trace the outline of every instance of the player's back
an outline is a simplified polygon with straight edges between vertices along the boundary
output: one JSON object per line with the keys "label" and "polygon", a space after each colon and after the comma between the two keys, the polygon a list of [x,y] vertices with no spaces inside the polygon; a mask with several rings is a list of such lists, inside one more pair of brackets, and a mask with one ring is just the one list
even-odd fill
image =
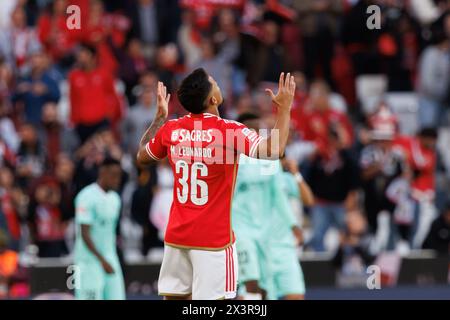
{"label": "player's back", "polygon": [[236,161],[237,153],[253,154],[262,138],[241,124],[234,121],[226,120],[208,113],[190,114],[178,119],[170,120],[162,127],[147,146],[147,153],[157,161],[167,156],[174,174],[174,198],[165,237],[165,242],[173,246],[219,250],[233,243],[234,237],[231,226],[231,201],[238,167]]}

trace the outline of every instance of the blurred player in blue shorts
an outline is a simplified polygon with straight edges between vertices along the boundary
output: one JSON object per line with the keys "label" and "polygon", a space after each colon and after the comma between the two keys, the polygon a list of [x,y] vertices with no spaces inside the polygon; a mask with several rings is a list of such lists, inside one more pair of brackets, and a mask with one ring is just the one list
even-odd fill
{"label": "blurred player in blue shorts", "polygon": [[121,200],[116,190],[121,182],[122,172],[119,161],[107,157],[100,166],[97,182],[91,184],[82,189],[75,198],[76,214],[75,218],[76,226],[76,239],[74,253],[74,258],[78,273],[75,277],[75,298],[85,300],[121,300],[125,299],[124,281],[116,249],[116,231],[121,205]]}

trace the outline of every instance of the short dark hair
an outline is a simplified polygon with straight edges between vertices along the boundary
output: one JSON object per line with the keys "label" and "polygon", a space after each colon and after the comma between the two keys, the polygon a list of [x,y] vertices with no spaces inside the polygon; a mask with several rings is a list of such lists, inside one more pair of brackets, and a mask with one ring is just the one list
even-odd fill
{"label": "short dark hair", "polygon": [[200,68],[195,70],[184,79],[181,84],[177,92],[178,98],[182,106],[188,111],[194,114],[198,114],[203,112],[206,109],[205,102],[211,90],[212,86],[211,82],[209,80],[209,76],[203,68]]}
{"label": "short dark hair", "polygon": [[106,167],[116,165],[120,166],[121,165],[120,161],[116,159],[111,157],[112,156],[106,156],[100,164],[100,167]]}

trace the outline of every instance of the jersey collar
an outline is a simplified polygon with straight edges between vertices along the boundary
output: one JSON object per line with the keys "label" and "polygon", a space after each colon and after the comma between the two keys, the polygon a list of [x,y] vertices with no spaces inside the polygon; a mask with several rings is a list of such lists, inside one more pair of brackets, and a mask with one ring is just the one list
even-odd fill
{"label": "jersey collar", "polygon": [[211,113],[206,112],[204,113],[196,114],[190,113],[189,112],[188,117],[197,118],[202,118],[215,117],[220,118],[220,117]]}

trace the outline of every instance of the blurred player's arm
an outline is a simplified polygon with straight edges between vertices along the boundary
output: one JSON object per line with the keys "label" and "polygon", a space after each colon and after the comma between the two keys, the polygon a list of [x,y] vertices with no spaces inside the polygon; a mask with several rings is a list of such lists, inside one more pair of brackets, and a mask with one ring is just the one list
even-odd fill
{"label": "blurred player's arm", "polygon": [[302,203],[306,206],[309,207],[314,205],[315,201],[313,193],[311,189],[304,179],[300,173],[296,174],[296,178],[299,188],[301,196]]}
{"label": "blurred player's arm", "polygon": [[81,224],[81,235],[83,240],[86,245],[86,246],[91,252],[100,262],[104,270],[107,274],[112,274],[114,273],[114,269],[112,267],[100,253],[97,249],[90,235],[90,225],[86,224]]}
{"label": "blurred player's arm", "polygon": [[309,207],[313,205],[315,201],[313,192],[301,174],[298,169],[297,163],[295,161],[288,159],[284,159],[287,163],[287,168],[291,174],[295,177],[298,187],[300,193],[300,197],[303,205]]}
{"label": "blurred player's arm", "polygon": [[286,194],[282,188],[283,184],[282,169],[280,167],[277,173],[273,176],[271,188],[272,192],[273,205],[274,209],[274,214],[279,214],[282,219],[287,226],[291,229],[294,235],[297,240],[297,244],[300,245],[303,243],[303,233],[293,213],[292,207]]}
{"label": "blurred player's arm", "polygon": [[290,112],[295,92],[295,81],[293,76],[291,76],[289,72],[285,77],[284,73],[281,73],[279,81],[279,87],[276,96],[270,89],[266,89],[266,91],[271,97],[272,101],[277,107],[276,123],[268,138],[264,138],[258,145],[255,154],[256,158],[263,159],[279,159],[284,153],[289,134]]}
{"label": "blurred player's arm", "polygon": [[155,137],[159,129],[163,126],[166,121],[168,114],[168,105],[170,98],[170,94],[167,94],[167,89],[162,82],[158,82],[157,93],[157,112],[155,118],[149,128],[146,130],[141,139],[139,149],[137,155],[137,160],[138,164],[143,165],[148,164],[157,159],[151,156],[147,148],[147,144]]}

